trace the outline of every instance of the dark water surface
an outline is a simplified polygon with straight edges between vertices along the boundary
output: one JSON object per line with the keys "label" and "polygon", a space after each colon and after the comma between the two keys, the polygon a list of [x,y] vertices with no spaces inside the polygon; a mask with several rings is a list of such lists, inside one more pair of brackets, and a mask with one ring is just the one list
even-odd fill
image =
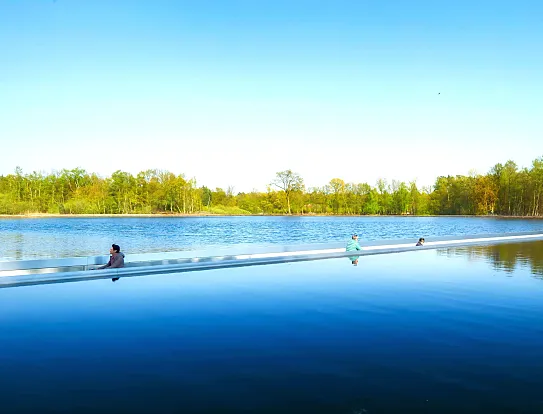
{"label": "dark water surface", "polygon": [[108,280],[0,289],[0,405],[2,413],[206,413],[539,413],[543,412],[543,242],[415,252],[361,258],[356,268],[346,259],[339,259],[122,279],[114,283]]}
{"label": "dark water surface", "polygon": [[16,218],[0,219],[0,260],[49,257],[68,257],[107,254],[112,243],[120,244],[126,254],[187,250],[198,250],[213,247],[253,244],[263,245],[341,241],[346,240],[354,231],[366,240],[427,237],[436,236],[499,233],[530,231],[543,231],[543,220],[534,220],[464,217],[235,217],[109,218]]}

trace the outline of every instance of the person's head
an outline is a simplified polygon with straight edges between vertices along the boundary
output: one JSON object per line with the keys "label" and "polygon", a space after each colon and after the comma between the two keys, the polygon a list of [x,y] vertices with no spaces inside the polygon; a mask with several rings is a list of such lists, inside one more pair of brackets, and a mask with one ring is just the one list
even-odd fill
{"label": "person's head", "polygon": [[425,239],[421,237],[420,239],[419,237],[419,243],[424,243],[425,241]]}
{"label": "person's head", "polygon": [[120,246],[116,244],[112,244],[112,248],[111,246],[110,251],[111,254],[115,253],[119,253],[120,251]]}
{"label": "person's head", "polygon": [[358,240],[358,235],[357,234],[353,234],[352,237],[353,240]]}
{"label": "person's head", "polygon": [[352,264],[355,266],[357,266],[358,262],[359,259],[357,258],[356,260],[352,261]]}

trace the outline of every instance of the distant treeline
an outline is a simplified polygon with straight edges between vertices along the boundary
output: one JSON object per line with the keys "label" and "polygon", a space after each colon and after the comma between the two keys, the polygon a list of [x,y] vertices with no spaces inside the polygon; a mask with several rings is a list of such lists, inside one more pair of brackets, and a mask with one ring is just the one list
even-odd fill
{"label": "distant treeline", "polygon": [[519,169],[513,161],[495,165],[486,175],[454,176],[438,177],[433,187],[418,188],[415,182],[387,181],[381,179],[373,186],[366,183],[347,183],[339,178],[333,178],[325,186],[306,188],[300,175],[290,170],[279,172],[269,184],[266,192],[235,193],[233,187],[226,189],[197,186],[196,180],[161,170],[149,170],[133,175],[126,172],[118,171],[105,178],[79,168],[44,174],[36,172],[27,175],[18,167],[12,175],[0,176],[0,214],[50,213],[55,214],[135,214],[168,213],[191,214],[205,213],[216,214],[319,214],[342,215],[478,215],[543,216],[543,156],[533,161],[530,168]]}

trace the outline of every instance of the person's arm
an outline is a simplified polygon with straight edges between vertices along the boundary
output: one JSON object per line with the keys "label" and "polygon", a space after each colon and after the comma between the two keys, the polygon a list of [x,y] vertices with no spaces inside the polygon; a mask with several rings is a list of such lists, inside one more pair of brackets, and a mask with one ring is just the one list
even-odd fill
{"label": "person's arm", "polygon": [[104,269],[112,266],[112,257],[110,257],[110,258],[107,264],[106,264],[102,266],[100,266],[96,268],[97,270],[102,269]]}

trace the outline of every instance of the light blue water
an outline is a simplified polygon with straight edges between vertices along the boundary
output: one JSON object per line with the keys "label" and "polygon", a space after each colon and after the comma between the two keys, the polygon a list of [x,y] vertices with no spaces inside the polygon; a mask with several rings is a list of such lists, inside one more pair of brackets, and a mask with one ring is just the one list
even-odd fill
{"label": "light blue water", "polygon": [[347,259],[339,259],[122,279],[115,283],[108,280],[0,289],[0,404],[2,413],[234,413],[358,414],[393,413],[541,413],[543,409],[543,317],[542,242],[516,244],[362,257],[357,268]]}
{"label": "light blue water", "polygon": [[465,217],[261,217],[218,217],[162,218],[32,218],[0,219],[0,259],[18,259],[38,257],[68,257],[107,254],[112,243],[118,243],[126,254],[186,250],[197,250],[207,247],[231,246],[254,243],[259,245],[340,241],[348,239],[355,231],[365,240],[428,237],[435,236],[536,231],[543,231],[543,220],[531,220]]}

